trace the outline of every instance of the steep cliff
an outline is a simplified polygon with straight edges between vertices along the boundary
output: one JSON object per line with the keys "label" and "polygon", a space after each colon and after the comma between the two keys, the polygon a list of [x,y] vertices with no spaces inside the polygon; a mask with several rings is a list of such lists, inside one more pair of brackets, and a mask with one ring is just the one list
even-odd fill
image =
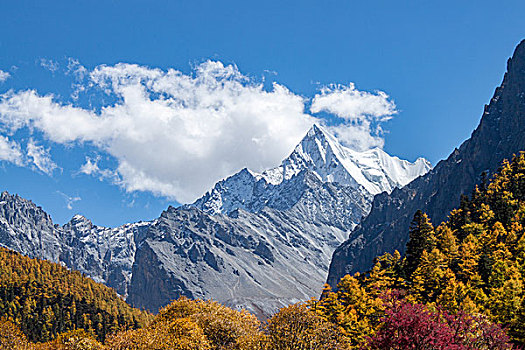
{"label": "steep cliff", "polygon": [[437,224],[445,219],[449,212],[459,203],[460,195],[470,193],[479,182],[482,172],[494,173],[500,165],[502,160],[511,158],[513,154],[525,149],[525,41],[521,41],[507,65],[507,72],[500,87],[497,88],[489,104],[485,109],[479,125],[468,139],[445,160],[441,161],[426,175],[416,179],[403,188],[396,189],[390,194],[384,193],[376,196],[373,201],[371,212],[351,234],[349,239],[334,251],[329,273],[328,282],[332,287],[346,274],[365,271],[370,268],[374,257],[385,252],[404,251],[408,236],[409,223],[418,208],[427,213],[433,222]]}

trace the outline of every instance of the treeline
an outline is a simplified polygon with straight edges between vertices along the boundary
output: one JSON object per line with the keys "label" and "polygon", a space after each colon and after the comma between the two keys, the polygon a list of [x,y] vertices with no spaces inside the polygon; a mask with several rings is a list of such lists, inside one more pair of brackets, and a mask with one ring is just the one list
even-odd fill
{"label": "treeline", "polygon": [[70,330],[83,329],[93,334],[101,341],[105,339],[106,335],[122,329],[137,328],[145,325],[152,316],[147,313],[131,307],[116,294],[114,290],[96,282],[76,271],[71,271],[61,265],[37,259],[32,259],[7,249],[0,247],[0,315],[10,320],[32,341],[43,342],[53,339],[59,334]]}
{"label": "treeline", "polygon": [[[423,212],[416,213],[409,229],[410,237],[404,258],[397,252],[378,257],[370,272],[343,277],[334,292],[326,285],[321,299],[285,307],[263,324],[246,311],[236,311],[212,301],[194,301],[182,298],[162,309],[156,317],[143,328],[136,327],[147,320],[148,316],[130,308],[127,320],[134,320],[112,328],[96,327],[92,320],[93,312],[87,314],[90,322],[75,323],[77,330],[64,333],[45,343],[37,344],[27,341],[36,339],[27,327],[23,310],[31,283],[27,284],[30,269],[21,270],[17,285],[26,289],[12,290],[10,300],[20,298],[18,307],[6,307],[4,301],[2,312],[9,318],[0,321],[0,348],[45,350],[49,349],[190,350],[261,350],[420,349],[511,349],[525,344],[525,154],[521,153],[510,162],[505,162],[489,184],[486,180],[468,197],[463,197],[459,208],[450,213],[448,221],[435,227]],[[66,295],[80,293],[76,300],[100,300],[100,294],[70,285]],[[49,263],[45,285],[57,278],[57,271],[67,271]],[[27,264],[40,265],[4,249],[2,258],[20,259]],[[50,302],[38,310],[51,309],[55,316],[68,313]],[[99,289],[112,300],[122,302],[114,293],[106,289]],[[44,323],[32,322],[38,335]],[[52,321],[48,329],[61,333]],[[87,279],[76,273],[78,283]],[[83,293],[94,293],[98,296],[90,298]],[[3,263],[1,273],[11,265]],[[123,331],[120,326],[130,328]]]}
{"label": "treeline", "polygon": [[[308,306],[304,304],[296,304],[282,309],[263,325],[252,315],[244,311],[236,311],[212,301],[191,300],[182,298],[162,309],[152,322],[144,328],[117,332],[108,336],[104,343],[97,341],[92,333],[81,330],[67,332],[46,343],[31,343],[9,320],[0,320],[0,348],[15,350],[200,350],[306,350],[382,349],[511,349],[508,338],[501,328],[478,316],[469,315],[461,312],[454,315],[430,310],[423,305],[411,303],[392,295],[390,299],[385,298],[380,307],[382,313],[377,331],[366,330],[369,334],[362,339],[354,339],[344,326],[328,320],[317,312],[314,301]],[[358,322],[358,318],[350,317],[347,322]]]}
{"label": "treeline", "polygon": [[212,350],[231,349],[239,350],[320,349],[347,349],[347,341],[335,326],[310,310],[303,303],[284,308],[263,326],[256,317],[245,311],[236,311],[213,301],[192,300],[181,298],[161,310],[151,323],[145,328],[121,331],[108,336],[104,343],[97,341],[91,333],[80,330],[72,331],[60,335],[52,341],[37,344],[28,342],[24,334],[7,320],[0,320],[0,349],[8,348],[12,350],[163,350]]}

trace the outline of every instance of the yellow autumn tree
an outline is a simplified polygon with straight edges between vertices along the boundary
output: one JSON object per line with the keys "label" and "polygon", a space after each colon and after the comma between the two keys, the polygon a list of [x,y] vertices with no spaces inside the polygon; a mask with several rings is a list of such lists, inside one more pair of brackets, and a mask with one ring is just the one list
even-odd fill
{"label": "yellow autumn tree", "polygon": [[268,321],[266,328],[268,339],[267,347],[271,350],[341,350],[348,349],[348,344],[346,339],[339,331],[335,325],[327,321],[303,304],[295,304],[290,306],[283,308]]}
{"label": "yellow autumn tree", "polygon": [[188,318],[178,318],[173,320],[162,322],[158,322],[153,326],[143,329],[126,331],[120,332],[108,338],[105,344],[108,349],[121,350],[210,350],[211,346],[206,337],[202,329],[194,322]]}

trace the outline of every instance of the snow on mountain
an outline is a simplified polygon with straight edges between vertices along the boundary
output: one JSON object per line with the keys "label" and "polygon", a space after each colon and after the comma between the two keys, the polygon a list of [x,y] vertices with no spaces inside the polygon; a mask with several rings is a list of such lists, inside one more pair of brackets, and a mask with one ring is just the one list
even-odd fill
{"label": "snow on mountain", "polygon": [[393,157],[378,149],[358,153],[343,146],[323,128],[314,126],[286,159],[278,167],[259,173],[245,169],[216,184],[212,190],[192,204],[175,208],[170,206],[156,221],[128,224],[114,228],[99,227],[81,215],[76,215],[64,226],[55,225],[45,212],[30,201],[4,192],[0,199],[0,244],[25,254],[61,263],[113,288],[135,306],[155,311],[181,295],[194,298],[213,299],[233,307],[244,307],[260,316],[269,316],[280,307],[318,296],[326,277],[332,253],[369,211],[374,194],[394,189],[429,170],[429,163],[422,159],[412,163]]}
{"label": "snow on mountain", "polygon": [[127,224],[114,228],[109,228],[93,225],[91,221],[80,215],[76,215],[60,229],[64,232],[60,235],[64,246],[68,247],[67,254],[62,254],[61,259],[67,266],[85,273],[98,282],[111,286],[121,295],[126,297],[128,293],[128,287],[131,281],[132,267],[136,250],[136,243],[153,222],[140,222]]}
{"label": "snow on mountain", "polygon": [[338,183],[345,186],[349,186],[360,192],[373,195],[383,192],[391,192],[394,188],[404,186],[415,178],[428,172],[431,168],[430,163],[422,158],[417,159],[414,163],[391,156],[382,150],[377,148],[361,152],[350,149],[340,144],[336,138],[320,126],[314,125],[290,155],[278,167],[267,170],[259,174],[245,168],[228,178],[219,182],[206,194],[191,205],[211,214],[225,214],[239,208],[252,212],[256,212],[266,206],[268,198],[274,198],[278,187],[298,174],[303,171],[308,170],[315,174],[324,182]]}
{"label": "snow on mountain", "polygon": [[323,128],[314,125],[289,156],[278,167],[259,173],[244,169],[224,180],[218,182],[209,192],[192,204],[168,209],[148,232],[144,241],[138,245],[128,300],[135,305],[155,310],[179,295],[206,299],[212,298],[230,306],[243,307],[260,315],[269,315],[280,307],[319,295],[331,256],[334,250],[369,211],[374,194],[388,192],[429,171],[429,163],[422,159],[412,163],[393,157],[378,149],[358,153],[343,146]]}

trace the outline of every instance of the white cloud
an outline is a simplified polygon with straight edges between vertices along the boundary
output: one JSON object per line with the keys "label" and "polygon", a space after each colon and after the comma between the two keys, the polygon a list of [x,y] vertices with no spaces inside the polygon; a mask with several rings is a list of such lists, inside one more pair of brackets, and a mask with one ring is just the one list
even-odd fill
{"label": "white cloud", "polygon": [[10,73],[0,70],[0,83],[1,83],[5,81],[10,77]]}
{"label": "white cloud", "polygon": [[26,127],[41,131],[47,139],[60,144],[89,143],[110,154],[119,162],[116,170],[121,180],[120,184],[128,191],[148,191],[184,202],[192,201],[207,190],[218,180],[246,166],[258,171],[273,166],[287,155],[316,119],[304,112],[304,99],[278,84],[274,84],[272,91],[265,91],[262,86],[241,74],[235,66],[225,66],[219,62],[208,61],[196,67],[191,76],[172,69],[166,71],[128,64],[96,67],[90,74],[91,83],[117,97],[118,103],[103,107],[99,112],[57,103],[53,95],[41,96],[32,90],[6,93],[0,103],[0,122],[11,131]]}
{"label": "white cloud", "polygon": [[66,74],[69,74],[74,76],[77,81],[80,81],[84,79],[88,74],[88,70],[76,59],[70,57],[68,60]]}
{"label": "white cloud", "polygon": [[373,148],[383,148],[384,144],[384,139],[381,131],[372,132],[370,122],[364,121],[362,123],[350,124],[344,124],[326,127],[341,143],[348,147],[355,150],[362,151]]}
{"label": "white cloud", "polygon": [[312,102],[311,111],[315,113],[322,111],[327,111],[341,118],[352,120],[360,120],[364,118],[382,120],[382,121],[390,119],[392,115],[397,113],[395,103],[391,101],[386,93],[379,91],[372,93],[364,91],[360,91],[355,88],[355,84],[351,83],[347,86],[341,85],[335,85],[323,88],[320,93],[315,96]]}
{"label": "white cloud", "polygon": [[97,159],[93,160],[91,158],[87,157],[86,158],[86,163],[82,165],[78,173],[82,173],[88,175],[93,175],[98,174],[100,170],[97,163]]}
{"label": "white cloud", "polygon": [[55,73],[59,68],[59,63],[51,59],[41,58],[40,61],[40,65],[44,68],[48,70],[53,73]]}
{"label": "white cloud", "polygon": [[72,90],[71,96],[74,101],[78,100],[80,93],[86,90],[86,85],[85,87],[84,81],[86,77],[89,73],[87,69],[77,60],[72,58],[68,58],[66,74],[74,77],[74,81],[71,86],[73,91]]}
{"label": "white cloud", "polygon": [[50,156],[49,151],[42,146],[37,144],[31,139],[27,144],[27,155],[31,160],[34,165],[38,169],[47,175],[51,176],[54,170],[58,167],[53,161]]}
{"label": "white cloud", "polygon": [[[87,144],[112,157],[117,165],[112,169],[100,169],[99,158],[87,158],[79,172],[120,185],[128,192],[146,191],[182,202],[191,202],[206,191],[217,181],[245,167],[259,171],[275,166],[290,153],[313,123],[324,124],[324,119],[305,113],[305,104],[308,100],[291,92],[282,85],[275,83],[270,91],[265,90],[263,85],[244,75],[234,66],[211,60],[200,64],[188,75],[173,69],[167,71],[133,64],[101,65],[89,72],[75,60],[69,60],[67,73],[75,77],[78,86],[72,86],[79,92],[93,89],[105,92],[114,103],[105,105],[96,110],[59,102],[54,95],[43,96],[32,90],[6,93],[0,96],[0,128],[12,133],[21,129],[37,132],[50,142],[71,146]],[[331,128],[343,141],[357,149],[382,145],[380,124],[396,113],[394,103],[382,92],[371,93],[359,91],[352,85],[326,87],[312,99],[311,113],[324,111],[336,115],[342,123]],[[28,156],[40,171],[50,174],[58,167],[51,159],[47,150],[31,141],[28,145]]]}
{"label": "white cloud", "polygon": [[354,84],[350,83],[348,86],[340,85],[333,85],[322,89],[320,93],[316,95],[312,101],[310,109],[312,113],[327,112],[332,114],[341,119],[342,123],[329,128],[342,142],[355,149],[362,150],[374,147],[382,147],[384,143],[382,135],[381,123],[391,119],[394,114],[397,114],[396,105],[387,94],[381,91],[377,91],[373,93],[357,90]]}
{"label": "white cloud", "polygon": [[0,135],[0,160],[10,162],[20,166],[24,165],[23,155],[19,145],[15,142],[8,139],[7,137]]}
{"label": "white cloud", "polygon": [[10,162],[19,166],[31,166],[35,169],[39,170],[48,175],[51,176],[53,172],[58,166],[52,161],[48,150],[42,146],[38,145],[31,139],[28,142],[26,146],[26,154],[23,153],[20,145],[16,142],[11,140],[7,137],[0,135],[0,161],[5,161]]}
{"label": "white cloud", "polygon": [[11,140],[7,137],[0,135],[0,161],[5,161],[10,162],[19,166],[29,166],[33,168],[33,170],[38,170],[50,176],[52,176],[54,170],[58,168],[57,164],[52,161],[49,151],[42,146],[37,144],[31,139],[27,142],[26,149],[26,153],[22,152],[22,147],[16,142]]}
{"label": "white cloud", "polygon": [[73,208],[73,204],[76,202],[81,200],[81,197],[77,196],[72,197],[60,191],[57,191],[57,193],[61,195],[64,199],[66,203],[66,206],[68,210],[72,210]]}
{"label": "white cloud", "polygon": [[118,173],[109,169],[100,169],[98,165],[99,157],[94,158],[86,157],[86,162],[80,167],[79,172],[80,173],[92,176],[98,176],[101,181],[109,179],[116,184],[121,183],[119,178]]}

